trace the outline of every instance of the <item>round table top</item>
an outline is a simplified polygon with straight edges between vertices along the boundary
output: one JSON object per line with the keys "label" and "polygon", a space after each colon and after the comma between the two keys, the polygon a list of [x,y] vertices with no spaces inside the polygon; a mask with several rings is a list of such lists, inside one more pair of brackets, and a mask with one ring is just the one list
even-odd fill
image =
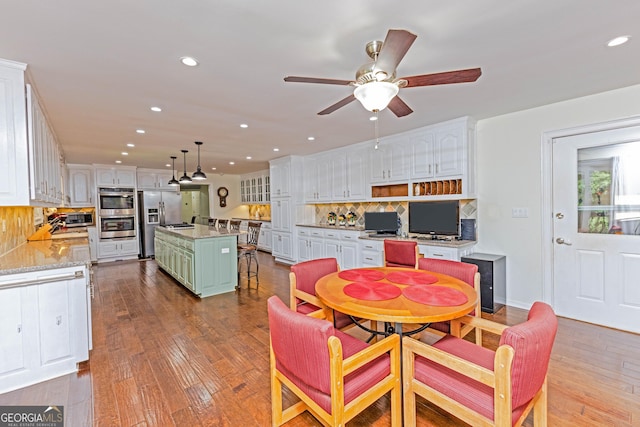
{"label": "round table top", "polygon": [[411,286],[439,286],[448,287],[464,293],[467,298],[467,302],[461,305],[449,306],[439,306],[429,305],[413,301],[401,294],[397,297],[385,300],[367,300],[354,298],[344,293],[344,287],[355,282],[351,280],[345,280],[339,277],[339,272],[330,274],[319,279],[316,284],[316,294],[320,300],[330,308],[352,316],[371,320],[396,323],[429,323],[454,319],[467,314],[475,308],[478,296],[474,288],[462,281],[450,276],[429,271],[406,268],[384,267],[374,267],[343,271],[374,270],[380,271],[386,275],[393,272],[410,272],[414,274],[418,273],[436,277],[439,280],[431,285],[406,285],[390,282],[386,277],[378,282],[395,285],[401,289]]}

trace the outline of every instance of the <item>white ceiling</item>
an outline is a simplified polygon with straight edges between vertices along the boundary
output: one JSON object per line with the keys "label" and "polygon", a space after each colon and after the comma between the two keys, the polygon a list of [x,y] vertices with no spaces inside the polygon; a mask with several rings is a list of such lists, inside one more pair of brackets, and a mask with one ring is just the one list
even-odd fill
{"label": "white ceiling", "polygon": [[[350,94],[350,87],[282,82],[287,75],[344,79],[353,79],[358,67],[369,60],[363,49],[369,40],[383,40],[389,28],[406,29],[419,36],[398,68],[398,77],[477,67],[482,67],[482,75],[476,83],[400,89],[400,96],[415,112],[401,119],[386,110],[380,113],[379,130],[383,136],[466,115],[480,119],[640,83],[640,34],[635,34],[640,16],[639,0],[518,0],[398,1],[378,0],[272,1],[238,0],[151,0],[73,1],[3,0],[0,15],[0,57],[26,63],[68,163],[112,163],[121,158],[124,164],[163,169],[172,155],[178,156],[175,168],[182,170],[181,149],[187,149],[187,170],[192,173],[197,163],[195,140],[203,141],[201,165],[206,173],[244,173],[267,168],[269,159],[291,154],[309,154],[374,138],[374,127],[366,110],[356,101],[324,117],[315,114]],[[606,48],[606,41],[624,33],[637,37],[617,48]],[[189,69],[178,62],[181,56],[196,56],[201,65]],[[148,110],[153,104],[164,108],[160,114]],[[134,133],[139,128],[146,130],[144,136]],[[249,123],[249,129],[240,129],[240,123]],[[125,148],[126,143],[135,143],[135,148]]]}

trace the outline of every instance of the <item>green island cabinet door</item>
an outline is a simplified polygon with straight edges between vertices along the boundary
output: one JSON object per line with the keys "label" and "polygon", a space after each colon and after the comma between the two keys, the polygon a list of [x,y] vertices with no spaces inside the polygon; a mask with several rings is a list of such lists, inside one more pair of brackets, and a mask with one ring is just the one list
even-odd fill
{"label": "green island cabinet door", "polygon": [[194,262],[194,282],[195,287],[194,292],[203,297],[234,291],[237,284],[237,247],[236,236],[225,236],[215,238],[195,239]]}

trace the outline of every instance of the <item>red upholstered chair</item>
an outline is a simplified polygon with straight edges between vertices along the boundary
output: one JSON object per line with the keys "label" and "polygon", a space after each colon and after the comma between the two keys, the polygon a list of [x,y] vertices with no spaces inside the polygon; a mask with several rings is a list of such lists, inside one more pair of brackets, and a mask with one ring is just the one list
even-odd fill
{"label": "red upholstered chair", "polygon": [[[328,321],[292,311],[276,295],[268,299],[268,308],[270,335],[270,365],[272,416],[272,426],[280,426],[307,410],[325,425],[341,426],[387,393],[391,391],[391,426],[401,426],[401,389],[399,336],[394,334],[374,344],[369,345],[338,330]],[[283,410],[282,389],[283,384],[302,400]]]}
{"label": "red upholstered chair", "polygon": [[387,267],[395,267],[418,268],[418,260],[420,257],[418,250],[417,242],[385,239],[384,242],[384,265]]}
{"label": "red upholstered chair", "polygon": [[[304,314],[308,314],[321,309],[323,305],[315,293],[315,285],[318,279],[326,275],[340,271],[336,258],[320,258],[315,260],[305,261],[291,266],[290,279],[290,309]],[[334,326],[340,329],[353,325],[352,319],[343,313],[334,312],[333,317]]]}
{"label": "red upholstered chair", "polygon": [[495,352],[449,334],[431,346],[408,337],[403,338],[404,421],[406,426],[416,426],[416,394],[424,398],[472,426],[496,426],[501,427],[522,425],[529,412],[533,409],[535,426],[546,426],[547,416],[547,370],[557,329],[557,319],[551,307],[543,302],[535,302],[531,308],[526,322],[510,327],[472,316],[465,316],[461,321],[500,335],[499,346]]}
{"label": "red upholstered chair", "polygon": [[[475,309],[469,314],[473,316],[481,317],[480,283],[480,276],[477,265],[458,261],[441,259],[425,258],[421,258],[418,262],[418,269],[426,270],[451,276],[456,278],[466,283],[471,286],[476,290],[478,297]],[[450,323],[448,322],[435,322],[430,325],[430,329],[438,333],[451,333]],[[470,325],[465,325],[462,331],[453,334],[464,338],[474,327]],[[477,329],[475,338],[478,345],[482,345],[482,337],[481,330]]]}

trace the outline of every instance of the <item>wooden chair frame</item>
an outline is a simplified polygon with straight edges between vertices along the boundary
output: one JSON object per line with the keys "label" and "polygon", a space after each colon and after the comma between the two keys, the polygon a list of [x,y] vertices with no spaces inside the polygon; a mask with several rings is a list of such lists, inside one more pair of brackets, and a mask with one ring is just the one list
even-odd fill
{"label": "wooden chair frame", "polygon": [[[419,254],[419,249],[417,244],[416,243],[415,250],[415,263],[414,268],[417,269],[418,269],[418,261],[419,259],[424,257],[424,255],[420,253]],[[383,266],[387,267],[387,261],[385,252],[383,247]]]}
{"label": "wooden chair frame", "polygon": [[[343,359],[342,345],[339,339],[334,336],[330,337],[327,344],[330,358],[331,394],[331,414],[325,411],[276,368],[275,356],[270,342],[270,364],[272,415],[272,426],[280,426],[307,410],[323,424],[329,426],[342,426],[387,393],[391,391],[391,425],[400,427],[402,423],[402,412],[400,368],[400,346],[399,336],[394,334],[370,346],[347,359]],[[390,354],[390,374],[374,386],[347,404],[344,403],[344,377],[387,352]],[[283,410],[282,389],[283,384],[302,400]]]}
{"label": "wooden chair frame", "polygon": [[[409,337],[405,337],[402,344],[403,349],[404,420],[406,426],[416,426],[416,395],[421,396],[467,423],[479,427],[484,426],[511,427],[512,406],[511,401],[511,367],[514,355],[514,349],[508,345],[502,345],[496,350],[493,371],[472,363]],[[494,389],[494,420],[489,419],[468,408],[436,390],[415,379],[415,358],[416,354],[484,384]],[[545,377],[542,387],[528,404],[523,413],[514,425],[521,426],[532,408],[534,412],[534,425],[542,427],[547,426],[547,377]],[[465,316],[452,322],[453,335],[459,337],[462,323],[500,336],[507,326],[474,316]]]}

